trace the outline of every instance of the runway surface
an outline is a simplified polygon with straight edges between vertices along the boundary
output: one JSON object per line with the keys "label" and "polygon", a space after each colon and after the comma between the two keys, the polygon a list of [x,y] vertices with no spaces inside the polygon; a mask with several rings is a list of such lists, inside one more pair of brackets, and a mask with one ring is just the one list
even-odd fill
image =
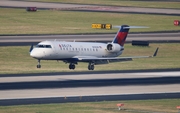
{"label": "runway surface", "polygon": [[148,99],[171,98],[180,98],[180,71],[176,70],[177,71],[171,70],[172,71],[160,72],[141,72],[111,73],[105,74],[107,73],[95,74],[79,74],[75,75],[69,74],[65,75],[61,74],[51,75],[51,74],[43,76],[43,75],[37,76],[39,75],[33,76],[28,75],[26,76],[16,76],[14,77],[9,75],[0,77],[0,105],[16,105],[27,104],[50,103],[76,102],[92,101],[113,100],[118,100],[141,99]]}
{"label": "runway surface", "polygon": [[129,7],[119,7],[111,6],[93,5],[89,5],[71,4],[53,3],[35,2],[28,2],[27,4],[27,1],[20,1],[12,0],[14,1],[1,0],[0,5],[0,7],[5,7],[22,8],[31,7],[33,6],[38,8],[39,9],[46,9],[55,10],[59,10],[82,11],[86,11],[103,12],[126,13],[146,14],[152,14],[165,15],[176,16],[180,15],[180,9],[172,9],[154,8],[147,8]]}
{"label": "runway surface", "polygon": [[[36,44],[41,41],[47,40],[51,40],[68,41],[74,41],[74,40],[78,41],[82,41],[99,42],[111,42],[114,37],[116,33],[112,34],[103,34],[85,35],[43,35],[19,36],[0,36],[0,46],[19,46],[23,45],[23,46],[27,45]],[[128,34],[128,36],[126,42],[132,42],[132,40],[142,40],[152,42],[176,42],[176,43],[180,42],[180,32],[176,32],[178,33],[144,33]]]}

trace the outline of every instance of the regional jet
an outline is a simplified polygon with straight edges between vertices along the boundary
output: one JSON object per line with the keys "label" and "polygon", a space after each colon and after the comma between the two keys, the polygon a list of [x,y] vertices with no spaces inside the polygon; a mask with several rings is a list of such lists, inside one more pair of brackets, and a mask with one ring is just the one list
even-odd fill
{"label": "regional jet", "polygon": [[148,58],[155,57],[158,51],[158,47],[152,56],[142,56],[122,57],[117,57],[122,54],[124,50],[124,44],[130,28],[143,28],[143,27],[123,25],[122,26],[118,26],[119,30],[114,38],[111,43],[103,43],[83,42],[75,42],[55,41],[57,40],[51,41],[43,41],[37,44],[35,48],[34,49],[33,44],[30,49],[30,56],[38,60],[38,63],[37,68],[41,68],[40,61],[43,60],[55,60],[59,61],[60,60],[66,63],[69,63],[69,69],[75,69],[75,65],[79,62],[87,62],[88,64],[88,70],[94,70],[94,65],[105,64],[116,62],[130,61],[135,58]]}

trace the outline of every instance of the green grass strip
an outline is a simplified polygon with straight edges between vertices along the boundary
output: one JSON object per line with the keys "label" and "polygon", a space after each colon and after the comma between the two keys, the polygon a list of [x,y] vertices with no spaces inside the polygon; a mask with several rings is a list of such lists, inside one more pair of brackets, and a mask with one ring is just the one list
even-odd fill
{"label": "green grass strip", "polygon": [[[30,105],[10,106],[4,106],[0,107],[0,112],[3,113],[120,113],[118,112],[123,113],[178,113],[178,111],[176,108],[176,106],[180,105],[180,99],[163,99],[161,100],[143,100],[123,101],[113,101],[95,102],[91,102],[73,103],[53,104],[48,104],[34,105]],[[123,110],[119,111],[117,106],[115,105],[118,103],[123,103],[126,105],[121,109]]]}
{"label": "green grass strip", "polygon": [[0,35],[19,34],[58,34],[87,33],[108,33],[117,32],[117,29],[108,30],[96,29],[92,29],[91,27],[92,23],[109,23],[113,25],[122,25],[127,24],[133,26],[133,25],[140,26],[147,26],[151,28],[145,29],[131,29],[130,32],[139,32],[160,31],[165,31],[180,30],[180,27],[176,26],[173,25],[174,20],[178,19],[180,17],[176,16],[165,16],[151,15],[131,14],[111,13],[89,12],[74,12],[66,11],[44,10],[39,10],[36,12],[26,12],[26,9],[11,9],[1,8],[0,13],[0,23],[1,21],[0,30]]}

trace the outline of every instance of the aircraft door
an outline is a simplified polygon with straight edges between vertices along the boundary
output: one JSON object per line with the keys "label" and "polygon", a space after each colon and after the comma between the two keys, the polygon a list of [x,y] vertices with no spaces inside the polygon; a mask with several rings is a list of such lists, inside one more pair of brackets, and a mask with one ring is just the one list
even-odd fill
{"label": "aircraft door", "polygon": [[53,56],[51,57],[56,58],[58,55],[58,47],[55,46],[57,45],[52,45],[51,51],[51,55],[49,56]]}
{"label": "aircraft door", "polygon": [[58,46],[56,47],[55,45],[53,51],[57,56],[58,54]]}

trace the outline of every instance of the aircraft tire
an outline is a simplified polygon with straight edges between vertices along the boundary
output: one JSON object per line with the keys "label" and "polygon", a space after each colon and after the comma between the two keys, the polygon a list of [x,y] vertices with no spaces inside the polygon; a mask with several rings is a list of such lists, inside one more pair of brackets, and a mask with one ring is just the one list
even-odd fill
{"label": "aircraft tire", "polygon": [[91,70],[94,70],[94,65],[91,65]]}
{"label": "aircraft tire", "polygon": [[73,71],[75,69],[75,65],[73,63],[72,67]]}
{"label": "aircraft tire", "polygon": [[41,68],[41,65],[37,65],[37,68]]}
{"label": "aircraft tire", "polygon": [[70,64],[69,67],[69,69],[75,69],[75,65],[74,64]]}
{"label": "aircraft tire", "polygon": [[92,66],[88,65],[88,70],[92,70],[91,69],[90,67]]}
{"label": "aircraft tire", "polygon": [[94,65],[88,65],[88,69],[90,70],[94,70]]}
{"label": "aircraft tire", "polygon": [[69,67],[69,69],[72,69],[72,64],[70,64]]}

